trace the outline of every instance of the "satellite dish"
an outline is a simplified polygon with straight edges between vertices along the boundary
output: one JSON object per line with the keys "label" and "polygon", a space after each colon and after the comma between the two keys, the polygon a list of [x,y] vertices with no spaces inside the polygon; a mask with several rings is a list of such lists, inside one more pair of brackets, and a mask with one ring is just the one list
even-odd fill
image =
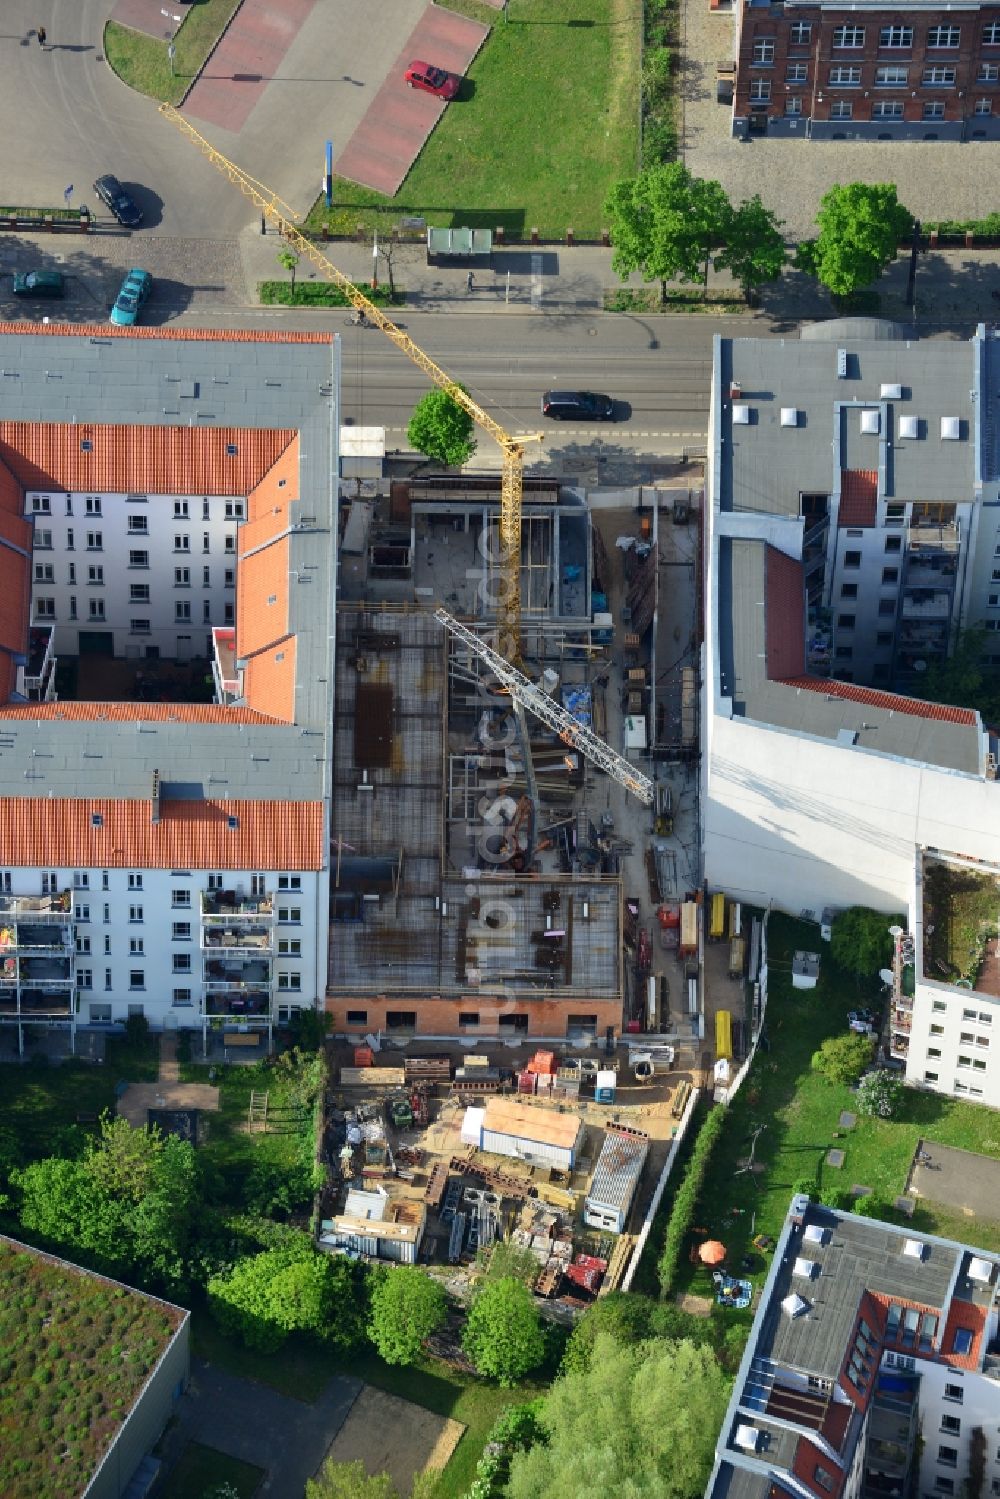
{"label": "satellite dish", "polygon": [[893,984],[894,976],[893,971],[886,968],[880,970],[879,975],[882,981],[886,986],[890,986]]}

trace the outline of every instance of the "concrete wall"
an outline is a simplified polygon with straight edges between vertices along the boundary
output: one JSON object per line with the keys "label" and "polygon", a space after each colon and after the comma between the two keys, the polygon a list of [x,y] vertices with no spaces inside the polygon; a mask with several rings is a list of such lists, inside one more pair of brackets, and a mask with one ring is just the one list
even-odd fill
{"label": "concrete wall", "polygon": [[[983,1427],[986,1435],[986,1470],[982,1493],[986,1495],[996,1492],[994,1485],[1000,1481],[1000,1449],[997,1442],[998,1411],[1000,1407],[1000,1383],[975,1372],[968,1372],[918,1359],[915,1367],[921,1376],[919,1395],[921,1431],[924,1442],[920,1472],[920,1493],[935,1493],[935,1479],[939,1473],[954,1480],[956,1494],[961,1494],[968,1474],[970,1438],[975,1426]],[[957,1467],[942,1466],[938,1461],[938,1449],[941,1444],[959,1449]],[[942,1416],[959,1418],[961,1430],[957,1433],[941,1430]],[[947,1385],[961,1390],[961,1402],[944,1396]]]}

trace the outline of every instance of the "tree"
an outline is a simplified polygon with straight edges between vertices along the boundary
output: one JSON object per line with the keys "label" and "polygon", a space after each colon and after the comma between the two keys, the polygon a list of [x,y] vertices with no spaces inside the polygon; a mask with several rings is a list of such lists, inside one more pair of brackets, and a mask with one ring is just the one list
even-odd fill
{"label": "tree", "polygon": [[863,1076],[859,1085],[857,1097],[859,1112],[864,1116],[890,1119],[896,1117],[905,1093],[905,1084],[899,1075],[883,1068]]}
{"label": "tree", "polygon": [[515,1244],[508,1240],[496,1241],[490,1249],[482,1252],[480,1262],[486,1264],[486,1278],[490,1280],[509,1278],[518,1279],[531,1290],[537,1280],[540,1266],[537,1258],[530,1248]]}
{"label": "tree", "polygon": [[[447,390],[437,389],[427,393],[415,406],[407,430],[408,440],[414,449],[439,462],[454,466],[461,466],[473,455],[477,446],[473,433],[473,419]],[[460,385],[453,388],[464,390]]]}
{"label": "tree", "polygon": [[779,277],[786,260],[786,251],[780,223],[773,212],[764,206],[759,195],[755,195],[731,211],[725,227],[725,244],[714,260],[715,269],[728,269],[737,281],[748,304],[752,301],[754,291],[760,286]]}
{"label": "tree", "polygon": [[589,1369],[560,1376],[543,1402],[540,1421],[549,1441],[512,1456],[507,1499],[576,1499],[587,1493],[627,1494],[630,1499],[686,1499],[703,1491],[712,1465],[715,1443],[727,1404],[728,1380],[709,1350],[687,1342],[653,1342],[621,1348],[609,1336],[598,1339]]}
{"label": "tree", "polygon": [[498,1381],[501,1385],[510,1386],[543,1362],[546,1348],[538,1313],[528,1289],[513,1276],[486,1283],[478,1293],[470,1309],[462,1341],[464,1349],[479,1372]]}
{"label": "tree", "polygon": [[811,1068],[822,1073],[832,1084],[851,1085],[857,1080],[871,1060],[874,1045],[873,1038],[852,1032],[826,1039],[811,1058]]}
{"label": "tree", "polygon": [[289,272],[291,280],[291,291],[294,295],[296,269],[300,258],[297,253],[289,249],[285,249],[278,252],[276,258],[281,267]]}
{"label": "tree", "polygon": [[305,1488],[305,1499],[399,1499],[398,1491],[389,1475],[385,1473],[369,1475],[362,1460],[341,1463],[328,1458],[315,1479],[307,1481]]}
{"label": "tree", "polygon": [[447,1300],[443,1287],[422,1271],[410,1265],[388,1270],[378,1277],[372,1290],[369,1334],[380,1356],[389,1364],[412,1364],[419,1355],[424,1341],[443,1326],[447,1316]]}
{"label": "tree", "polygon": [[356,1345],[363,1333],[362,1286],[350,1262],[315,1252],[305,1235],[301,1242],[238,1260],[230,1271],[211,1277],[207,1287],[210,1309],[224,1331],[241,1336],[247,1345],[268,1352],[279,1348],[291,1332],[307,1332],[344,1350]]}
{"label": "tree", "polygon": [[660,281],[661,302],[666,300],[666,283],[676,278],[689,283],[701,280],[706,288],[711,252],[724,242],[726,227],[733,210],[719,182],[694,178],[683,164],[677,161],[647,168],[635,178],[618,182],[611,190],[604,208],[609,216],[614,247],[613,268],[622,279],[639,270],[646,281]]}
{"label": "tree", "polygon": [[857,977],[869,977],[874,975],[892,959],[892,940],[888,928],[895,924],[905,926],[905,917],[888,915],[860,906],[854,906],[838,913],[834,918],[831,937],[831,955],[838,968]]}
{"label": "tree", "polygon": [[986,629],[976,626],[960,632],[953,651],[946,659],[929,662],[926,669],[909,688],[913,696],[929,701],[960,707],[978,709],[985,721],[992,723],[1000,719],[1000,673],[984,655],[988,643]]}
{"label": "tree", "polygon": [[909,210],[899,203],[895,184],[836,184],[823,196],[816,219],[820,232],[816,239],[800,245],[795,264],[814,275],[837,296],[847,296],[873,283],[896,256],[899,242],[911,232],[913,220]]}
{"label": "tree", "polygon": [[648,1297],[615,1291],[597,1300],[585,1311],[572,1330],[561,1366],[561,1372],[583,1372],[590,1368],[595,1345],[600,1337],[609,1337],[620,1347],[633,1345],[650,1337],[653,1310],[661,1308]]}

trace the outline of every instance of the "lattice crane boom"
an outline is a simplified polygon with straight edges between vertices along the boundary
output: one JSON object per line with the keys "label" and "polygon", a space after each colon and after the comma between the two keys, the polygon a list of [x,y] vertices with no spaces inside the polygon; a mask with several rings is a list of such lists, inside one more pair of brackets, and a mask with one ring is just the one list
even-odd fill
{"label": "lattice crane boom", "polygon": [[543,440],[541,433],[512,436],[346,276],[296,227],[294,211],[269,188],[234,164],[201,135],[173,105],[162,103],[158,111],[195,144],[216,168],[229,178],[294,249],[344,292],[350,303],[384,333],[439,388],[446,392],[499,447],[502,455],[497,614],[498,645],[502,654],[512,661],[520,661],[520,548],[523,464],[525,445]]}
{"label": "lattice crane boom", "polygon": [[475,633],[442,608],[437,608],[434,616],[454,637],[465,645],[486,665],[515,701],[546,723],[569,746],[577,750],[648,806],[653,802],[653,782],[563,709],[516,667],[499,655]]}

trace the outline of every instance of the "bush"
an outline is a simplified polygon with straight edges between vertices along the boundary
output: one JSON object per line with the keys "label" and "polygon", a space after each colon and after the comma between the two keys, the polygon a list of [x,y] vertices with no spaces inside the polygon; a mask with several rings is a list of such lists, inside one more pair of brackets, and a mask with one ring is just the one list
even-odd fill
{"label": "bush", "polygon": [[149,1023],[144,1015],[136,1014],[130,1014],[125,1023],[125,1033],[127,1041],[130,1047],[138,1049],[145,1045],[149,1036]]}
{"label": "bush", "polygon": [[814,1202],[818,1200],[818,1189],[816,1177],[797,1179],[792,1186],[792,1196],[805,1196]]}
{"label": "bush", "polygon": [[668,1296],[672,1291],[687,1238],[697,1210],[699,1197],[712,1153],[724,1127],[726,1116],[725,1109],[721,1107],[712,1108],[699,1132],[682,1181],[674,1197],[659,1266],[659,1275],[662,1297]]}
{"label": "bush", "polygon": [[859,1112],[868,1117],[891,1119],[897,1115],[905,1093],[905,1085],[900,1075],[883,1069],[866,1074],[861,1080],[857,1096]]}
{"label": "bush", "polygon": [[[293,288],[287,281],[265,281],[258,284],[258,298],[263,305],[323,306],[345,308],[352,305],[349,297],[338,286],[325,282],[313,282],[297,283]],[[402,304],[406,297],[397,289],[391,295],[387,287],[380,286],[376,289],[362,288],[367,299],[378,306],[389,306]]]}
{"label": "bush", "polygon": [[677,131],[672,121],[667,118],[650,116],[644,123],[642,137],[642,157],[644,166],[651,166],[663,163],[675,158],[677,153]]}
{"label": "bush", "polygon": [[874,1038],[852,1032],[826,1039],[811,1058],[811,1066],[834,1084],[849,1085],[855,1082],[870,1063],[874,1047]]}

